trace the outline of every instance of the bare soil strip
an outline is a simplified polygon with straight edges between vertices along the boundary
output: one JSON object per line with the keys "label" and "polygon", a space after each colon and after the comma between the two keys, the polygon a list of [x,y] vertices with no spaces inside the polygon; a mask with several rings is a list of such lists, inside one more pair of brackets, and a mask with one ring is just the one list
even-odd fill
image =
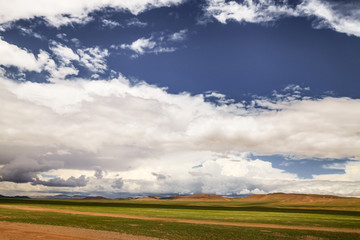
{"label": "bare soil strip", "polygon": [[114,232],[96,230],[75,228],[71,227],[55,226],[34,224],[16,223],[4,222],[0,222],[0,239],[3,240],[50,240],[48,239],[55,240],[154,240],[158,238],[156,238],[137,236],[126,234],[122,234]]}
{"label": "bare soil strip", "polygon": [[21,205],[0,205],[0,208],[4,208],[13,209],[33,211],[49,212],[62,213],[95,216],[123,218],[143,220],[157,221],[170,222],[187,223],[196,224],[219,225],[227,226],[250,227],[263,228],[282,229],[305,230],[333,232],[356,233],[360,233],[360,229],[340,228],[321,227],[309,226],[284,225],[274,224],[253,223],[239,222],[225,222],[219,221],[199,220],[185,219],[167,218],[155,217],[139,216],[123,214],[102,213],[92,212],[85,212],[68,210],[58,209],[50,209],[44,208],[32,207]]}

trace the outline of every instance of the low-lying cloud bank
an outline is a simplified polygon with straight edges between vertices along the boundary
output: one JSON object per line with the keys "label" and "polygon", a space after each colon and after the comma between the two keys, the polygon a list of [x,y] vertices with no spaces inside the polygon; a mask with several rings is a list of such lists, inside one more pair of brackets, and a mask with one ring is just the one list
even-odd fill
{"label": "low-lying cloud bank", "polygon": [[326,97],[319,99],[302,97],[300,86],[290,86],[282,93],[274,93],[272,98],[257,97],[250,103],[237,103],[218,93],[209,93],[194,96],[187,93],[169,94],[166,90],[144,83],[132,84],[123,76],[109,81],[69,80],[59,80],[54,83],[16,82],[0,78],[0,111],[2,115],[0,122],[0,172],[3,188],[19,182],[16,188],[33,191],[50,187],[65,188],[77,188],[83,191],[123,192],[180,192],[185,193],[202,192],[222,194],[281,191],[323,193],[360,196],[357,184],[360,180],[355,173],[359,167],[359,161],[349,162],[344,174],[314,176],[314,179],[301,179],[297,176],[273,167],[270,162],[251,159],[242,153],[297,155],[309,158],[339,158],[360,159],[360,99]]}

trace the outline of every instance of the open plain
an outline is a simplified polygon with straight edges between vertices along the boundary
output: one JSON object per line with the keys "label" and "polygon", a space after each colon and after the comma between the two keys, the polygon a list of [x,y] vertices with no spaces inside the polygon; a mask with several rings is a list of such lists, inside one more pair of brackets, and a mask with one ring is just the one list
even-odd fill
{"label": "open plain", "polygon": [[225,198],[214,195],[196,195],[166,199],[159,197],[150,197],[133,200],[60,200],[38,199],[1,199],[0,204],[1,229],[0,234],[1,239],[19,239],[26,235],[28,239],[149,239],[153,238],[162,239],[317,239],[360,239],[360,199],[354,198],[344,198],[333,196],[289,194],[270,194],[266,195],[254,195],[243,198]]}

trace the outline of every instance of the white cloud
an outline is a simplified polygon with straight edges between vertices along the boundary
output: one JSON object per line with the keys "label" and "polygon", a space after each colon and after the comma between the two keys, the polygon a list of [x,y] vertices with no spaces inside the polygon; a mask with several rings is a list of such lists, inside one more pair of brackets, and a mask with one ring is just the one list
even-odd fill
{"label": "white cloud", "polygon": [[18,46],[9,43],[5,41],[0,38],[0,65],[9,66],[13,66],[17,67],[22,70],[34,71],[39,72],[41,71],[45,63],[48,61],[47,56],[44,51],[40,51],[37,57],[32,53],[26,49],[19,48]]}
{"label": "white cloud", "polygon": [[186,39],[187,38],[187,34],[188,30],[186,29],[182,29],[184,30],[180,30],[179,32],[176,32],[170,35],[169,38],[170,41],[182,41]]}
{"label": "white cloud", "polygon": [[54,59],[49,58],[48,62],[44,65],[44,70],[50,73],[50,77],[48,81],[52,82],[63,79],[70,75],[77,75],[79,71],[73,66],[73,62],[75,61],[79,61],[79,56],[70,48],[66,46],[59,43],[53,42],[52,41],[50,48],[50,49],[53,53],[55,55],[55,59],[59,62],[57,64]]}
{"label": "white cloud", "polygon": [[[160,159],[142,162],[141,167],[128,169],[121,171],[108,171],[100,167],[101,174],[96,168],[95,171],[85,170],[60,169],[43,172],[42,176],[52,176],[53,181],[38,175],[33,184],[42,184],[49,187],[31,186],[24,183],[14,186],[9,182],[2,182],[0,189],[3,193],[14,192],[18,194],[22,191],[31,192],[41,188],[42,192],[53,191],[65,185],[66,179],[79,180],[69,186],[72,193],[77,185],[82,187],[76,190],[84,194],[94,194],[114,197],[118,197],[120,192],[128,192],[134,195],[138,194],[177,193],[187,194],[196,193],[211,193],[223,195],[236,194],[254,194],[274,192],[293,192],[298,193],[333,194],[348,196],[360,196],[358,185],[360,181],[355,179],[343,179],[341,175],[323,175],[331,180],[307,179],[300,179],[294,174],[290,174],[273,167],[269,162],[258,159],[252,160],[248,158],[246,154],[236,155],[229,154],[220,157],[210,153],[190,152],[191,153],[170,154]],[[194,162],[202,161],[201,166],[194,168]],[[358,169],[353,169],[354,175],[358,173]],[[70,191],[64,187],[63,192]],[[212,157],[217,159],[208,160]]]}
{"label": "white cloud", "polygon": [[[48,117],[64,121],[65,133],[67,125],[72,125],[88,116],[99,116],[94,119],[90,118],[86,124],[77,125],[78,132],[69,139],[63,138],[55,139],[66,146],[73,147],[79,145],[69,143],[73,141],[80,143],[79,149],[90,151],[101,148],[108,141],[119,144],[136,142],[139,147],[139,140],[130,136],[142,135],[141,142],[144,149],[162,142],[181,149],[189,147],[201,150],[215,150],[220,152],[230,150],[248,151],[269,154],[293,154],[327,158],[360,157],[359,149],[360,139],[358,132],[360,115],[360,101],[356,99],[342,98],[327,98],[315,100],[295,100],[291,103],[287,100],[279,101],[277,111],[244,107],[240,105],[230,108],[234,104],[215,105],[205,101],[202,95],[192,96],[185,94],[175,95],[169,94],[164,90],[144,83],[132,86],[120,76],[120,79],[111,81],[89,81],[81,80],[60,82],[56,84],[41,84],[27,82],[23,84],[13,84],[2,79],[2,88],[6,96],[12,96],[12,103],[20,105],[14,109],[22,109],[23,99],[27,109],[34,107],[34,112],[44,110]],[[38,127],[44,128],[48,124],[38,122],[32,127],[20,127],[34,130]],[[68,122],[68,116],[62,120],[63,113],[71,114],[73,122]],[[93,139],[89,139],[83,135],[84,133],[99,137]],[[13,121],[8,120],[8,125],[3,125],[3,129],[10,128]],[[40,132],[44,137],[53,130]],[[16,117],[17,110],[9,116]],[[23,136],[30,132],[24,129]],[[23,115],[18,119],[27,119]],[[11,111],[5,108],[3,112]],[[96,126],[103,126],[99,130]],[[90,127],[83,130],[83,126]],[[39,105],[45,108],[38,109]],[[2,102],[8,102],[7,98]],[[108,110],[103,112],[103,108]]]}
{"label": "white cloud", "polygon": [[76,1],[68,0],[57,1],[51,0],[39,0],[35,1],[21,0],[15,0],[13,1],[0,1],[0,23],[4,23],[20,19],[29,19],[35,17],[43,17],[51,24],[58,27],[65,24],[74,23],[83,23],[89,21],[91,18],[87,15],[92,11],[107,7],[113,8],[117,10],[128,10],[135,15],[152,8],[176,5],[181,3],[183,0],[134,0],[130,1],[116,0],[105,0],[99,1],[77,0]]}
{"label": "white cloud", "polygon": [[78,53],[80,57],[80,63],[87,67],[90,71],[94,72],[98,72],[102,73],[103,72],[107,69],[106,58],[106,57],[110,55],[107,49],[100,49],[99,47],[96,47],[92,48],[78,49]]}
{"label": "white cloud", "polygon": [[[185,29],[174,33],[166,35],[162,32],[157,34],[153,34],[153,36],[146,38],[144,37],[136,40],[130,44],[121,44],[120,46],[112,45],[111,48],[117,49],[121,48],[122,49],[128,49],[136,53],[130,56],[134,58],[147,53],[156,53],[154,54],[162,53],[173,52],[178,49],[172,46],[170,46],[176,42],[184,41],[187,36],[187,30]],[[155,35],[160,35],[156,37]]]}
{"label": "white cloud", "polygon": [[[137,39],[137,40],[130,44],[122,44],[121,43],[120,48],[124,49],[128,49],[135,52],[136,53],[130,56],[133,58],[135,58],[146,53],[159,53],[174,52],[176,49],[173,47],[165,47],[162,38],[156,40],[158,41],[153,40],[153,36],[149,38],[143,38]],[[117,46],[113,46],[114,48],[118,48]]]}
{"label": "white cloud", "polygon": [[29,28],[19,27],[19,29],[21,32],[21,34],[27,36],[25,35],[31,36],[35,38],[41,39],[45,39],[43,38],[45,37],[35,32],[31,29]]}
{"label": "white cloud", "polygon": [[120,26],[121,26],[121,24],[117,22],[111,20],[103,19],[102,22],[104,27],[108,27],[112,29],[113,28]]}
{"label": "white cloud", "polygon": [[261,0],[257,1],[251,0],[245,0],[242,2],[219,0],[208,0],[208,4],[205,9],[207,13],[217,19],[220,23],[225,23],[230,20],[241,22],[259,23],[273,21],[284,15],[286,16],[291,15],[298,15],[294,10],[290,8],[285,4],[275,4],[273,0]]}
{"label": "white cloud", "polygon": [[130,44],[121,44],[120,48],[121,47],[123,49],[129,49],[141,55],[145,53],[146,51],[150,51],[153,50],[156,45],[156,42],[151,40],[153,39],[151,38],[142,38],[138,39]]}
{"label": "white cloud", "polygon": [[346,166],[346,163],[330,163],[332,164],[327,164],[323,165],[323,168],[326,169],[334,169],[341,170],[345,170]]}
{"label": "white cloud", "polygon": [[[72,66],[62,66],[46,67],[45,70],[47,70],[50,74],[50,78],[47,80],[51,82],[56,82],[54,81],[65,79],[66,77],[71,75],[76,76],[79,72],[75,67],[71,65]],[[49,66],[53,66],[52,64]]]}
{"label": "white cloud", "polygon": [[360,161],[351,161],[344,164],[340,164],[342,165],[336,164],[325,166],[325,167],[333,169],[343,169],[345,172],[345,174],[333,174],[313,175],[314,179],[318,180],[335,181],[356,181],[360,182]]}
{"label": "white cloud", "polygon": [[132,18],[126,21],[126,25],[129,27],[134,27],[132,26],[139,27],[144,27],[148,25],[147,23],[143,22],[142,22],[137,18]]}
{"label": "white cloud", "polygon": [[[310,157],[327,158],[349,158],[360,159],[360,122],[360,100],[347,98],[295,99],[281,98],[277,101],[271,100],[275,107],[260,110],[253,106],[236,103],[214,104],[206,101],[204,95],[170,94],[163,89],[143,83],[131,84],[122,76],[111,81],[63,80],[51,84],[30,82],[18,83],[0,78],[0,110],[2,114],[0,128],[1,175],[3,180],[23,183],[16,188],[31,191],[38,189],[45,191],[62,186],[66,191],[66,186],[85,192],[116,193],[120,191],[140,193],[147,189],[152,192],[213,193],[222,194],[252,192],[273,192],[277,191],[337,194],[360,196],[356,183],[358,179],[358,160],[346,165],[345,174],[314,176],[314,179],[305,180],[276,168],[269,162],[258,159],[254,160],[238,152],[252,152],[266,154],[292,154]],[[57,176],[55,180],[41,179],[41,173]],[[221,93],[206,93],[214,97],[225,98]],[[13,185],[3,182],[0,189]],[[107,172],[106,176],[101,175],[99,170]],[[25,182],[33,182],[38,185],[30,185]],[[94,177],[94,168],[98,174]],[[291,87],[296,92],[298,87]]]}
{"label": "white cloud", "polygon": [[78,49],[76,53],[70,48],[66,46],[56,42],[52,42],[50,48],[58,62],[57,64],[53,59],[49,59],[44,68],[44,69],[50,73],[50,77],[49,81],[53,82],[64,79],[70,75],[78,75],[79,71],[74,65],[74,63],[78,63],[85,67],[90,71],[96,73],[102,73],[107,69],[106,58],[109,54],[108,49],[102,49],[98,47],[90,48],[86,48]]}
{"label": "white cloud", "polygon": [[360,37],[360,4],[356,3],[349,4],[343,3],[332,3],[319,0],[306,0],[298,6],[298,10],[302,15],[309,16],[314,16],[319,19],[313,25],[317,28],[329,28],[339,32]]}
{"label": "white cloud", "polygon": [[79,61],[79,56],[70,48],[64,45],[54,42],[53,42],[51,47],[50,48],[50,49],[62,63],[66,65],[71,63],[71,61]]}
{"label": "white cloud", "polygon": [[58,38],[62,40],[67,42],[68,41],[67,36],[67,34],[63,33],[59,33],[55,36]]}
{"label": "white cloud", "polygon": [[317,28],[330,28],[338,32],[344,33],[360,37],[360,16],[359,12],[360,6],[358,3],[339,3],[329,2],[322,0],[303,0],[295,7],[291,6],[286,2],[276,2],[272,0],[245,0],[241,2],[220,0],[208,0],[205,8],[207,15],[212,16],[220,22],[225,24],[226,22],[231,21],[255,23],[263,23],[277,20],[282,17],[315,17],[316,21],[313,22],[313,26]]}

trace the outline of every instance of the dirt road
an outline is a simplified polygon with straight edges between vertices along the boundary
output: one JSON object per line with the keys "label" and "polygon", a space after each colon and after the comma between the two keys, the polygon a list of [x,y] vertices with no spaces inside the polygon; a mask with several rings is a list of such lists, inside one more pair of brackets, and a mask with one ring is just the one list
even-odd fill
{"label": "dirt road", "polygon": [[0,205],[0,208],[4,208],[13,209],[33,211],[50,212],[62,213],[95,216],[122,218],[134,219],[155,221],[170,222],[188,223],[195,224],[220,225],[227,226],[250,227],[262,228],[283,229],[306,230],[320,231],[333,232],[356,233],[360,233],[360,229],[338,228],[307,226],[282,225],[276,224],[251,223],[241,222],[228,222],[216,221],[202,220],[182,219],[170,218],[152,217],[140,216],[121,214],[103,213],[91,212],[84,212],[68,210],[58,209],[52,209],[44,208],[32,207],[21,205]]}
{"label": "dirt road", "polygon": [[4,222],[0,222],[0,239],[3,240],[50,240],[48,239],[55,240],[154,240],[158,238],[154,238],[139,236],[135,236],[126,234],[122,234],[114,232],[85,229],[68,227],[33,224],[17,223]]}

